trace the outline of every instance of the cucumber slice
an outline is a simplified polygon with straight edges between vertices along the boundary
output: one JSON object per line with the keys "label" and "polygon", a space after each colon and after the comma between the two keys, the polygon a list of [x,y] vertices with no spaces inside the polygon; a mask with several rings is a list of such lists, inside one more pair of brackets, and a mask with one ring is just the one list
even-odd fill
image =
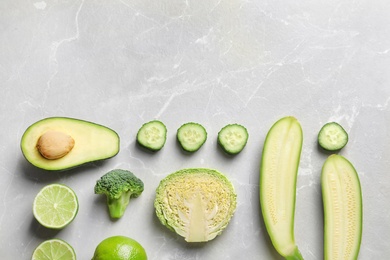
{"label": "cucumber slice", "polygon": [[347,133],[341,125],[335,122],[329,122],[323,126],[319,132],[318,137],[318,142],[321,147],[326,150],[331,151],[336,151],[341,149],[347,144],[348,140],[348,135]]}
{"label": "cucumber slice", "polygon": [[161,149],[164,145],[166,141],[167,129],[165,125],[160,121],[156,120],[152,120],[152,121],[146,123],[142,125],[137,134],[137,142],[143,147],[149,150],[153,151],[157,151]]}
{"label": "cucumber slice", "polygon": [[322,169],[321,182],[324,211],[324,260],[352,259],[357,259],[360,247],[362,234],[362,199],[360,182],[357,172],[351,163],[345,158],[339,155],[333,154],[328,157],[324,164]]}
{"label": "cucumber slice", "polygon": [[260,202],[262,213],[266,228],[273,245],[278,253],[287,259],[303,259],[296,245],[294,235],[294,221],[296,190],[296,184],[297,174],[303,139],[302,129],[298,121],[293,117],[284,117],[276,122],[271,128],[268,133],[264,144],[260,172]]}
{"label": "cucumber slice", "polygon": [[200,149],[200,148],[205,142],[207,138],[207,133],[205,128],[200,124],[192,122],[190,122],[182,125],[177,131],[177,138],[180,144],[183,149],[184,150],[188,152],[194,152]]}
{"label": "cucumber slice", "polygon": [[219,144],[226,153],[234,155],[239,153],[243,150],[247,143],[248,137],[249,137],[247,129],[243,126],[238,124],[230,124],[225,126],[219,131],[218,136],[218,142]]}

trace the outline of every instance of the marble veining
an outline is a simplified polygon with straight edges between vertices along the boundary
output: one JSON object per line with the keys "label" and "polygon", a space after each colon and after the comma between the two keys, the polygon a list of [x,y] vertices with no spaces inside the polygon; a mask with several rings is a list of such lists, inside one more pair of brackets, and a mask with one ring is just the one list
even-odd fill
{"label": "marble veining", "polygon": [[[238,259],[245,255],[246,259],[281,259],[270,244],[260,212],[258,188],[260,159],[265,135],[273,122],[285,115],[295,116],[303,126],[304,140],[298,178],[295,232],[296,241],[305,259],[312,260],[323,259],[323,223],[320,178],[322,164],[328,155],[319,149],[316,142],[317,134],[323,123],[337,120],[349,133],[349,143],[340,153],[353,162],[361,178],[364,207],[363,239],[359,259],[385,259],[390,253],[387,242],[390,238],[389,228],[390,178],[387,172],[390,166],[389,140],[390,58],[390,2],[383,0],[302,1],[214,0],[169,0],[165,1],[133,0],[102,1],[76,0],[41,1],[3,0],[0,4],[0,122],[0,168],[2,175],[0,186],[0,259],[28,259],[39,242],[52,237],[62,238],[74,246],[79,259],[90,259],[97,244],[110,235],[122,234],[135,238],[144,245],[150,259],[168,260],[179,259],[195,260]],[[164,176],[180,168],[206,167],[219,169],[232,180],[238,195],[237,211],[229,226],[220,237],[205,245],[189,245],[160,225],[154,215],[153,202],[155,188]],[[36,121],[48,116],[65,116],[83,119],[106,125],[117,131],[121,138],[121,152],[112,159],[87,165],[67,172],[51,173],[37,169],[27,163],[20,152],[20,138],[27,127]],[[64,230],[53,232],[42,227],[34,220],[31,210],[34,195],[45,185],[54,182],[66,183],[79,194],[80,210],[74,222]],[[114,222],[108,218],[104,206],[93,192],[94,181],[108,171],[117,167],[129,169],[141,177],[145,183],[146,191],[129,206],[124,219]],[[154,154],[147,153],[136,145],[135,136],[141,124],[153,119],[162,120],[168,127],[167,143],[162,150]],[[242,153],[234,157],[227,156],[217,147],[217,132],[227,123],[241,123],[249,130],[249,142]],[[193,155],[184,154],[177,145],[175,133],[179,125],[193,120],[205,125],[209,137],[203,148]]]}

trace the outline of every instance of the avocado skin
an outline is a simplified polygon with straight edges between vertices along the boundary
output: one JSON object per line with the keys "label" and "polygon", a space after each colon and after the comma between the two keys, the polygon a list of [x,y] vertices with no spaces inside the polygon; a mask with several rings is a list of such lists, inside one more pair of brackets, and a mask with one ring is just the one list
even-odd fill
{"label": "avocado skin", "polygon": [[[20,145],[23,155],[28,162],[37,167],[45,170],[54,171],[59,171],[68,170],[82,165],[88,163],[107,159],[111,158],[118,154],[120,149],[120,139],[118,134],[113,130],[105,126],[92,122],[74,118],[66,117],[48,117],[34,123],[28,127],[22,136]],[[37,142],[40,136],[48,130],[54,130],[61,131],[71,136],[75,141],[75,146],[67,155],[61,158],[53,160],[46,159],[41,155],[36,147]]]}

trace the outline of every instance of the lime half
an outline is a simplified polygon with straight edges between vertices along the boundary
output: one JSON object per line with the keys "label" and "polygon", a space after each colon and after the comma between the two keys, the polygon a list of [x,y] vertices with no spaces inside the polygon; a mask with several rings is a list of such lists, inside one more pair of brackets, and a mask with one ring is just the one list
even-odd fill
{"label": "lime half", "polygon": [[33,206],[33,212],[34,216],[39,223],[47,228],[58,229],[64,228],[66,226],[74,219],[77,214],[79,206],[77,197],[74,191],[70,188],[64,185],[60,184],[50,184],[41,189],[34,199]]}
{"label": "lime half", "polygon": [[43,242],[35,249],[32,256],[32,260],[76,260],[76,255],[74,249],[66,242],[62,240],[58,239],[51,239]]}

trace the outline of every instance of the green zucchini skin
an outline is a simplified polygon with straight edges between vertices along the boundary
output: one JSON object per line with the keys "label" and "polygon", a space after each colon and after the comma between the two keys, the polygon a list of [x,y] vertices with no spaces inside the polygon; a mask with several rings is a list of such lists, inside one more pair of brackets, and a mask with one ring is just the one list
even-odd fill
{"label": "green zucchini skin", "polygon": [[345,157],[335,154],[331,154],[325,161],[322,169],[321,178],[321,183],[324,212],[324,260],[353,259],[357,259],[361,244],[363,213],[362,192],[359,177],[353,165]]}
{"label": "green zucchini skin", "polygon": [[289,116],[280,119],[270,129],[266,137],[263,149],[260,170],[260,203],[262,214],[268,234],[276,251],[286,259],[298,260],[303,258],[295,242],[294,233],[294,223],[296,190],[296,182],[299,163],[303,140],[302,128],[296,118]]}

